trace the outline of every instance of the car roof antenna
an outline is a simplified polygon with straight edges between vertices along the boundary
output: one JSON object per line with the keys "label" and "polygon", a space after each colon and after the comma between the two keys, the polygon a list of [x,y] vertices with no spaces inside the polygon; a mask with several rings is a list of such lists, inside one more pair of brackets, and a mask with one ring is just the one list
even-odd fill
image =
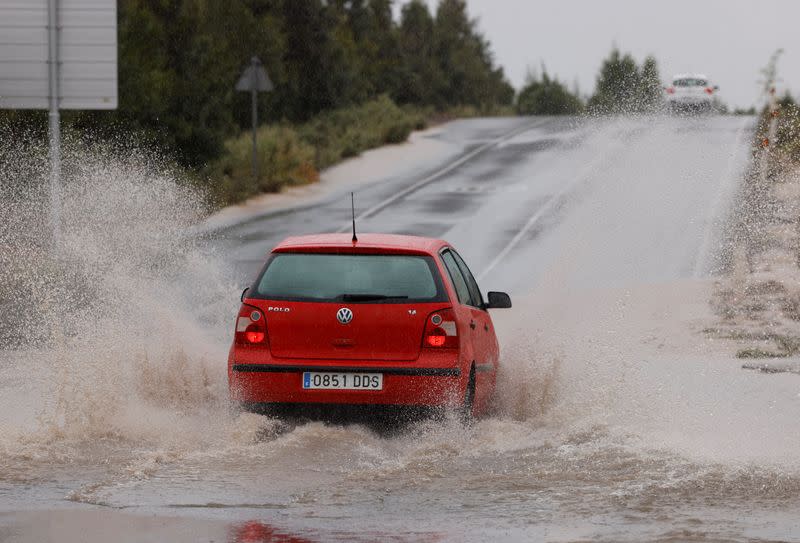
{"label": "car roof antenna", "polygon": [[351,200],[352,222],[352,229],[353,233],[352,240],[353,243],[357,242],[358,240],[356,233],[355,219],[354,202],[354,194],[355,193],[351,192]]}

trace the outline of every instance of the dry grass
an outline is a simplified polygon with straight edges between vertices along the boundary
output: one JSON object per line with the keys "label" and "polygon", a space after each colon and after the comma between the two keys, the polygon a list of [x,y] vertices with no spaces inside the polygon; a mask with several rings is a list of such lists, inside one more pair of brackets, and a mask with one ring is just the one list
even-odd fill
{"label": "dry grass", "polygon": [[713,335],[734,339],[742,346],[737,353],[738,358],[769,358],[793,356],[800,353],[800,331],[797,324],[800,319],[800,167],[780,151],[775,151],[770,160],[769,173],[764,180],[758,174],[758,164],[756,159],[745,182],[736,214],[738,219],[734,227],[731,273],[719,281],[712,303],[720,322]]}

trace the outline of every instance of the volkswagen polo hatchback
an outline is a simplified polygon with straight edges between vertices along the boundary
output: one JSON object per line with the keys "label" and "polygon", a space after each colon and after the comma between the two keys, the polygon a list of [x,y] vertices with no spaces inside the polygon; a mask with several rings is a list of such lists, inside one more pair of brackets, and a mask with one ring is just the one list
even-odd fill
{"label": "volkswagen polo hatchback", "polygon": [[507,294],[491,291],[486,302],[469,268],[453,247],[441,240],[410,236],[363,234],[355,241],[343,233],[288,238],[273,249],[253,284],[243,294],[228,362],[230,398],[247,410],[323,418],[344,413],[365,416],[459,409],[466,416],[484,414],[494,391],[499,359],[498,342],[488,309],[512,306]]}

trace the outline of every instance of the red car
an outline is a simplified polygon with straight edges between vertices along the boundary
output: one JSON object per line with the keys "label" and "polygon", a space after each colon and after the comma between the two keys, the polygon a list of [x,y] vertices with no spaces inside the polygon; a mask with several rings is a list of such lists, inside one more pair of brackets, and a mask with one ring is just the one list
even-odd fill
{"label": "red car", "polygon": [[466,417],[486,412],[494,390],[499,358],[498,343],[488,309],[512,307],[506,293],[490,292],[486,303],[470,270],[455,250],[446,241],[412,236],[362,234],[355,242],[348,233],[290,237],[274,248],[254,283],[243,292],[228,363],[229,390],[232,401],[250,411],[324,418],[339,414],[371,417],[390,413],[392,417],[456,408]]}

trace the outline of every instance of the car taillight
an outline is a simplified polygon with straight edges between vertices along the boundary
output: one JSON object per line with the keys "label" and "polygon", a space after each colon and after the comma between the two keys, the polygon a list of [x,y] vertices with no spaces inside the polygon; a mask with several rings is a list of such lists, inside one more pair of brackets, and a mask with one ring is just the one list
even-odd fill
{"label": "car taillight", "polygon": [[427,318],[426,322],[423,342],[423,346],[427,348],[459,348],[459,343],[458,332],[456,324],[455,313],[450,309],[445,309],[431,313]]}
{"label": "car taillight", "polygon": [[710,95],[713,94],[713,90],[715,90],[711,87],[706,87],[705,90],[706,93]]}
{"label": "car taillight", "polygon": [[667,87],[666,90],[667,94],[674,94],[675,92],[675,91],[674,87]]}
{"label": "car taillight", "polygon": [[242,303],[236,322],[235,342],[241,344],[256,344],[264,342],[267,334],[266,321],[263,313],[259,308]]}

